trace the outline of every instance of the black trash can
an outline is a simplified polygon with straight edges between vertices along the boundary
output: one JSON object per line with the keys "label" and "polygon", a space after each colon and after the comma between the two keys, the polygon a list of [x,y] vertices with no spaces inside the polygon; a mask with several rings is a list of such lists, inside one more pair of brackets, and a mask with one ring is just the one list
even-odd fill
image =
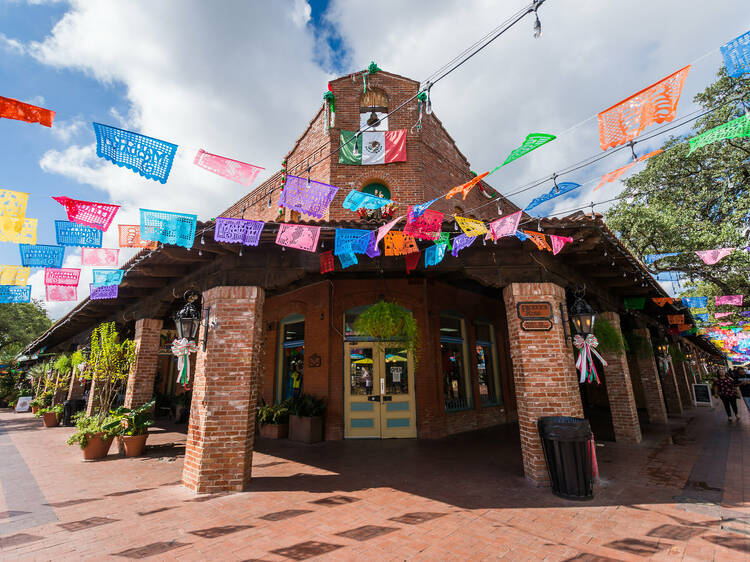
{"label": "black trash can", "polygon": [[63,403],[63,407],[62,426],[73,426],[74,424],[72,419],[75,414],[86,408],[86,401],[81,399],[76,399],[72,400],[68,400]]}
{"label": "black trash can", "polygon": [[591,447],[592,437],[589,421],[585,419],[561,416],[541,417],[538,421],[539,430],[550,478],[553,493],[563,498],[575,500],[587,500],[593,498],[593,463]]}

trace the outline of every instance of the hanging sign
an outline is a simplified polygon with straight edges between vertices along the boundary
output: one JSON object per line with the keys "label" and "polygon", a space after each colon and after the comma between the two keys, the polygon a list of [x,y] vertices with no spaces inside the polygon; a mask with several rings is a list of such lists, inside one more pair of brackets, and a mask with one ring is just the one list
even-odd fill
{"label": "hanging sign", "polygon": [[55,224],[57,244],[63,246],[75,246],[99,248],[102,244],[103,234],[102,230],[80,224],[70,221],[56,220]]}
{"label": "hanging sign", "polygon": [[155,180],[163,184],[167,181],[177,149],[177,145],[136,133],[97,123],[93,123],[97,141],[97,155],[121,167],[126,167],[146,178]]}
{"label": "hanging sign", "polygon": [[261,221],[242,219],[217,217],[214,232],[214,240],[218,242],[235,243],[241,243],[248,246],[257,246],[265,223]]}
{"label": "hanging sign", "polygon": [[323,218],[339,188],[322,182],[314,181],[291,175],[287,175],[286,182],[279,199],[278,205],[319,219]]}
{"label": "hanging sign", "polygon": [[546,301],[540,301],[538,302],[519,302],[517,305],[517,314],[519,319],[526,320],[552,320],[553,316],[552,307],[551,303]]}
{"label": "hanging sign", "polygon": [[552,329],[553,325],[550,320],[522,320],[520,324],[522,331],[548,331]]}
{"label": "hanging sign", "polygon": [[51,197],[65,207],[69,221],[94,228],[99,230],[106,231],[109,227],[120,206],[116,205],[72,199],[65,196]]}
{"label": "hanging sign", "polygon": [[145,209],[140,209],[140,236],[142,240],[148,240],[190,248],[193,246],[197,221],[197,215]]}
{"label": "hanging sign", "polygon": [[250,188],[258,175],[264,168],[252,165],[239,161],[209,153],[199,149],[194,160],[194,165],[198,166],[225,178]]}

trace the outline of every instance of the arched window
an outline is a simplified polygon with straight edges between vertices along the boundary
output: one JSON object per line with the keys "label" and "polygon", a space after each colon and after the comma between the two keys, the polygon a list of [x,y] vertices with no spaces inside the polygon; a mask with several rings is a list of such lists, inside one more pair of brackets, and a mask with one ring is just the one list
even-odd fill
{"label": "arched window", "polygon": [[384,184],[376,182],[372,182],[364,186],[361,190],[362,192],[374,195],[381,198],[387,199],[391,199],[391,194],[389,189]]}
{"label": "arched window", "polygon": [[368,130],[388,131],[388,120],[387,116],[388,110],[388,99],[387,95],[383,90],[376,88],[370,88],[361,96],[360,107],[360,129],[363,129],[371,125],[375,125]]}
{"label": "arched window", "polygon": [[304,342],[305,320],[303,315],[296,314],[287,316],[281,321],[279,332],[280,338],[279,345],[277,377],[275,397],[277,403],[302,393],[303,386],[304,352]]}

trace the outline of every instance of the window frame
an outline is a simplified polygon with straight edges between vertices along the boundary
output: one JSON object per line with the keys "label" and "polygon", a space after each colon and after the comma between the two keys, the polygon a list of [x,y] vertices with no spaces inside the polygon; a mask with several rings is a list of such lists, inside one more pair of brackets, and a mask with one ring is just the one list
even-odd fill
{"label": "window frame", "polygon": [[[479,319],[474,321],[474,343],[475,347],[490,347],[493,371],[493,376],[496,390],[494,399],[486,403],[482,403],[481,392],[478,397],[478,401],[481,408],[489,407],[504,406],[504,401],[500,377],[496,339],[495,327],[493,322]],[[490,341],[478,339],[477,328],[481,326],[487,327],[489,331]],[[478,365],[475,365],[477,373],[477,381],[479,385],[479,376]]]}
{"label": "window frame", "polygon": [[[304,360],[304,345],[305,343],[304,332],[306,328],[304,314],[289,314],[282,319],[279,323],[278,336],[276,370],[274,380],[274,404],[282,403],[284,367],[284,350],[289,348],[302,347],[303,351],[303,362]],[[284,341],[285,329],[287,325],[299,323],[303,323],[303,340]],[[303,379],[302,384],[304,385],[304,362],[302,371]]]}
{"label": "window frame", "polygon": [[[442,355],[442,343],[460,344],[463,356],[463,370],[462,374],[466,391],[466,407],[450,408],[445,405],[445,396],[443,393],[444,410],[446,414],[468,411],[474,409],[474,402],[473,389],[470,371],[467,361],[469,356],[468,351],[468,342],[466,330],[466,322],[463,315],[450,311],[442,311],[439,312],[438,325],[439,343],[438,347],[441,383],[445,375],[443,370]],[[461,337],[449,336],[444,336],[440,330],[440,325],[443,318],[450,318],[459,321]]]}

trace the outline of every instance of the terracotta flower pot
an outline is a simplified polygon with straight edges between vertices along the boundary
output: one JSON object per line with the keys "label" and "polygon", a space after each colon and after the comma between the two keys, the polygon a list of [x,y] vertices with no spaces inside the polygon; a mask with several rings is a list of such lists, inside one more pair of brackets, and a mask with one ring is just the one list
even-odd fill
{"label": "terracotta flower pot", "polygon": [[39,408],[38,406],[31,406],[31,412],[32,414],[36,414],[38,412]]}
{"label": "terracotta flower pot", "polygon": [[148,436],[148,432],[143,434],[131,436],[123,435],[118,437],[124,449],[125,457],[131,457],[140,456],[144,452]]}
{"label": "terracotta flower pot", "polygon": [[59,420],[56,412],[45,412],[42,416],[43,422],[45,427],[54,427],[58,425]]}
{"label": "terracotta flower pot", "polygon": [[323,440],[323,417],[308,417],[291,415],[289,426],[289,439],[295,441],[307,443],[315,443]]}
{"label": "terracotta flower pot", "polygon": [[289,434],[289,424],[261,424],[260,427],[260,436],[265,438],[276,439],[286,439]]}
{"label": "terracotta flower pot", "polygon": [[105,432],[101,432],[89,436],[87,445],[82,450],[84,460],[94,460],[106,457],[108,453],[114,437],[102,438]]}

